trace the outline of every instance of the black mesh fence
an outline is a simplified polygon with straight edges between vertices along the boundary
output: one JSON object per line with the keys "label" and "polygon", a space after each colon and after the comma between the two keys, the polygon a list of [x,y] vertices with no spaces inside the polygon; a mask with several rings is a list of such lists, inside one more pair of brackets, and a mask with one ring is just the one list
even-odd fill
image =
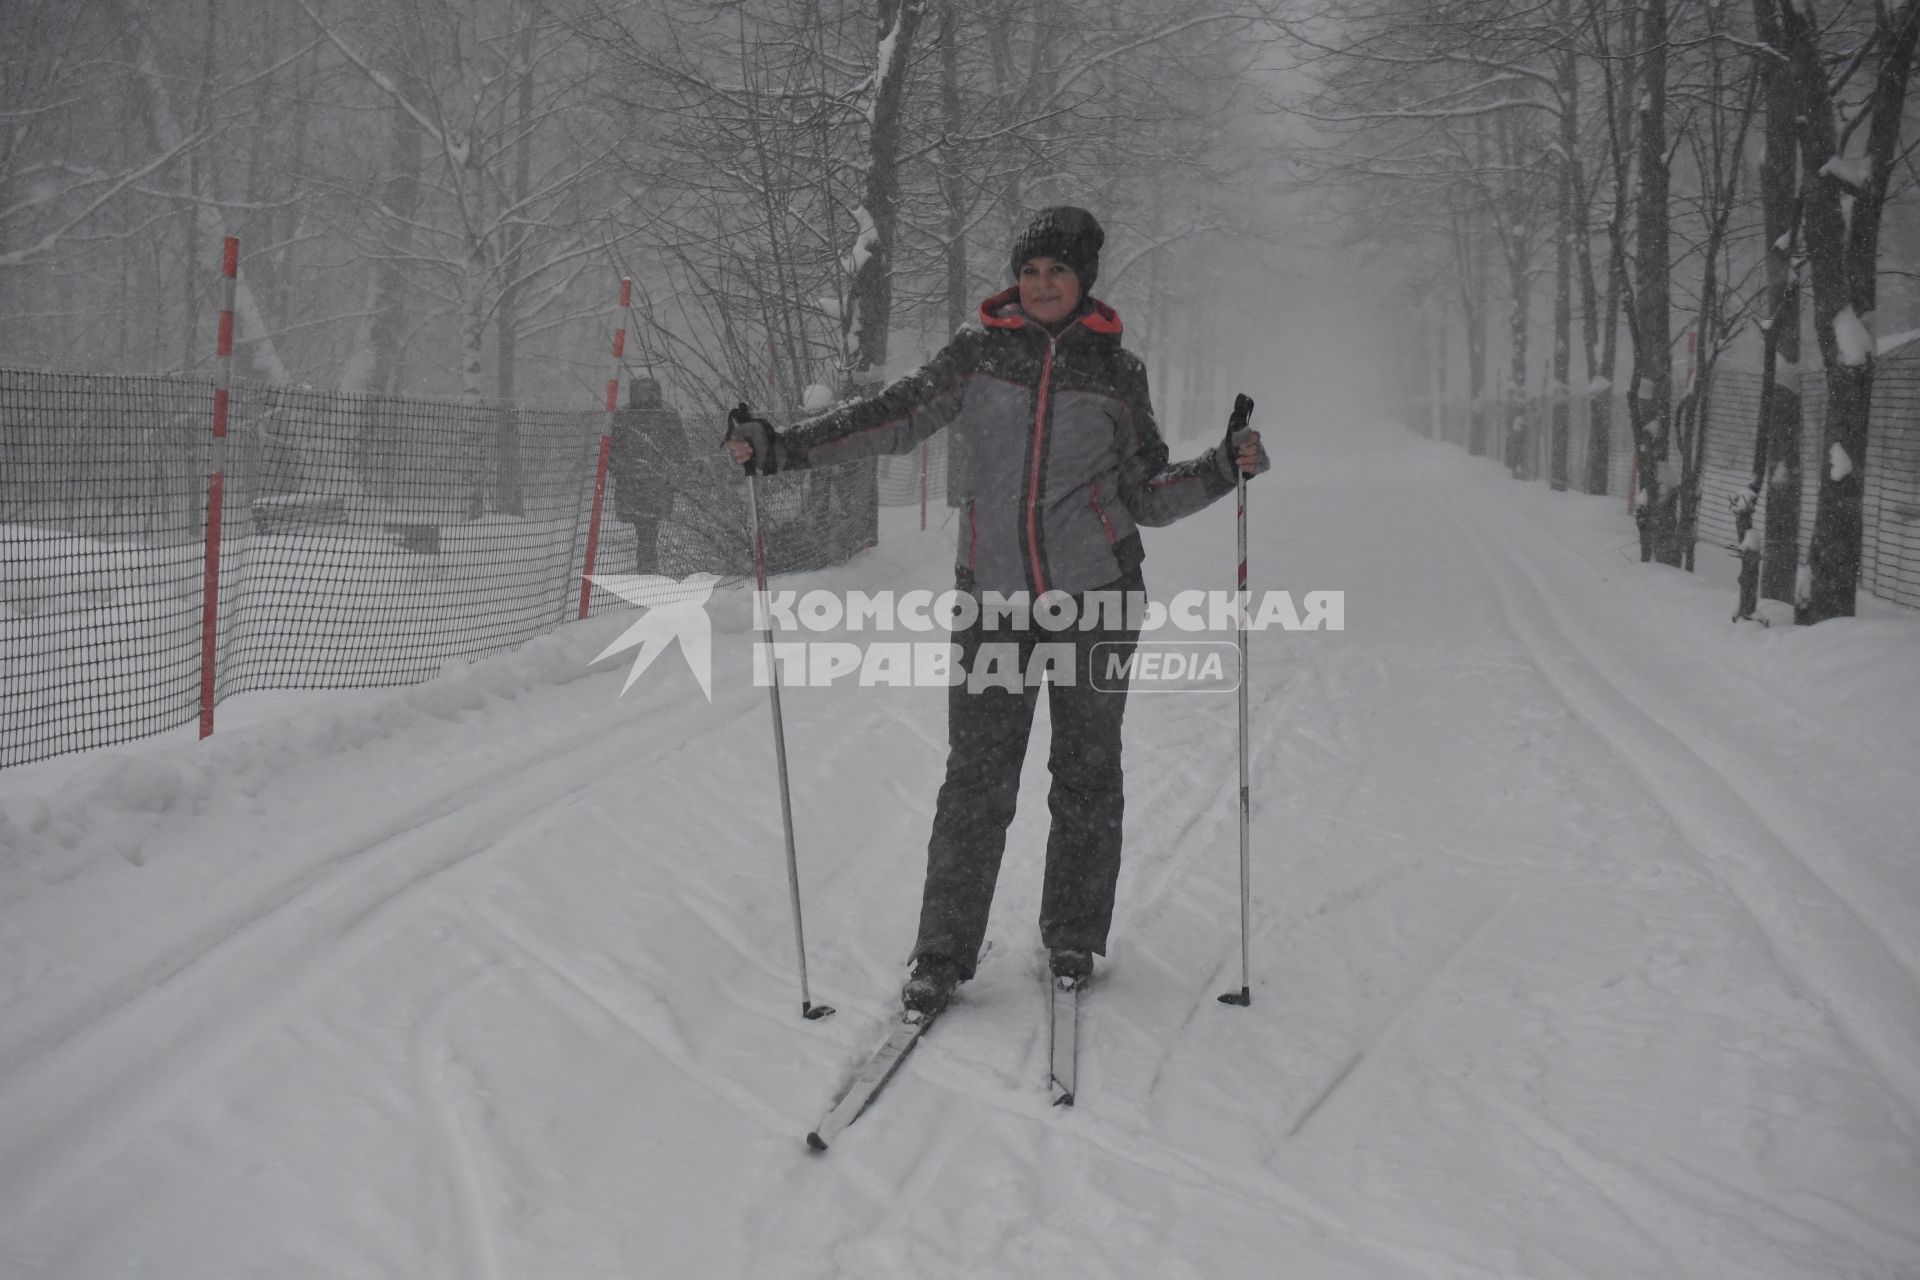
{"label": "black mesh fence", "polygon": [[1863,547],[1862,584],[1872,594],[1905,606],[1920,607],[1920,353],[1909,347],[1906,358],[1884,362],[1876,372],[1862,520],[1873,533]]}
{"label": "black mesh fence", "polygon": [[[1761,375],[1756,371],[1719,369],[1713,379],[1701,474],[1696,554],[1738,555],[1731,497],[1746,490],[1750,482],[1760,409]],[[1818,482],[1817,462],[1821,444],[1821,425],[1825,409],[1824,382],[1810,377],[1803,382],[1801,458],[1802,498],[1799,554],[1803,559],[1810,543]],[[1765,494],[1755,512],[1754,527],[1764,527]],[[1873,541],[1870,527],[1866,541]]]}
{"label": "black mesh fence", "polygon": [[[578,616],[605,415],[501,405],[446,402],[242,383],[233,389],[223,522],[215,691],[391,685],[427,679],[444,666],[502,650]],[[0,371],[0,655],[0,766],[120,742],[193,722],[200,710],[212,383],[193,380]],[[610,481],[601,511],[596,573],[750,574],[744,479],[709,440],[681,431]],[[771,572],[831,565],[876,542],[876,473],[871,463],[762,481],[761,516]],[[591,609],[628,607],[616,597],[592,591]]]}
{"label": "black mesh fence", "polygon": [[[1920,608],[1920,356],[1909,354],[1876,364],[1864,478],[1861,590],[1894,603]],[[1698,525],[1701,547],[1712,545],[1734,555],[1736,538],[1729,497],[1749,486],[1762,387],[1759,373],[1718,371],[1713,382]],[[1825,464],[1823,431],[1826,403],[1824,379],[1814,376],[1804,379],[1802,412],[1800,556],[1804,559],[1810,542],[1820,474]],[[1754,519],[1757,527],[1764,523],[1765,491]]]}
{"label": "black mesh fence", "polygon": [[880,505],[892,507],[916,507],[924,501],[929,513],[929,522],[936,522],[944,518],[944,507],[962,504],[950,498],[948,491],[948,435],[944,432],[935,435],[911,453],[878,459],[878,488]]}
{"label": "black mesh fence", "polygon": [[192,720],[198,705],[206,474],[212,401],[212,383],[159,378],[106,378],[0,371],[0,669],[0,764],[15,763],[159,731]]}

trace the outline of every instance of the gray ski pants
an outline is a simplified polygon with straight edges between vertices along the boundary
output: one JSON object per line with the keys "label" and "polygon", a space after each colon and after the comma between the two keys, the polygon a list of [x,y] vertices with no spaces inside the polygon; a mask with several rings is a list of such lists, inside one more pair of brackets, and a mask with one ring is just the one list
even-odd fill
{"label": "gray ski pants", "polygon": [[[1071,645],[1073,680],[1047,680],[1052,736],[1049,758],[1051,827],[1047,847],[1040,917],[1041,942],[1050,949],[1078,949],[1104,954],[1121,860],[1124,798],[1121,753],[1126,683],[1106,678],[1110,654],[1123,662],[1133,649],[1138,633],[1114,618],[1093,630],[1046,631],[1037,624],[987,631],[981,621],[954,636],[968,680],[949,689],[948,762],[933,821],[918,938],[912,956],[946,955],[970,978],[982,944],[1009,826],[1015,814],[1020,778],[1040,688],[1022,679],[1039,644]],[[1013,656],[1017,691],[996,683],[970,687],[977,667],[992,660],[1005,666]],[[1105,591],[1142,591],[1137,569]]]}

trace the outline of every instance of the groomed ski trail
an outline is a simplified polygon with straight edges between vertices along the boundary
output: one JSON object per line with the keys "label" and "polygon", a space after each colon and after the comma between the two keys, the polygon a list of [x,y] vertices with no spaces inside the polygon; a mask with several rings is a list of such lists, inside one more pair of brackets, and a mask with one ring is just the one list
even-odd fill
{"label": "groomed ski trail", "polygon": [[[1804,801],[1760,758],[1747,767],[1788,794],[1747,806],[1743,871],[1703,855],[1694,838],[1739,774],[1657,738],[1685,789],[1662,791],[1642,778],[1649,711],[1603,677],[1611,635],[1584,636],[1535,548],[1504,549],[1535,528],[1520,487],[1391,432],[1282,444],[1275,473],[1253,486],[1254,587],[1346,588],[1347,633],[1256,637],[1254,1006],[1213,1003],[1236,957],[1231,718],[1144,698],[1129,709],[1127,855],[1113,945],[1082,1020],[1079,1106],[1050,1106],[1032,919],[1046,822],[1044,749],[1030,753],[993,926],[1003,949],[825,1161],[797,1141],[893,1007],[912,926],[943,736],[940,691],[795,690],[786,705],[814,980],[843,1012],[820,1025],[798,1019],[761,690],[717,684],[713,711],[683,699],[632,724],[567,701],[555,721],[592,726],[523,777],[511,753],[421,803],[412,829],[313,831],[343,858],[336,881],[300,883],[257,915],[269,963],[250,969],[245,930],[184,940],[164,982],[195,1017],[173,1026],[159,994],[77,1010],[0,1077],[0,1119],[53,1103],[41,1128],[9,1128],[0,1271],[36,1276],[236,1274],[531,1275],[1254,1277],[1285,1267],[1318,1280],[1481,1279],[1902,1280],[1919,1264],[1912,1105],[1896,1062],[1910,966],[1886,921],[1841,903],[1896,871],[1820,864],[1773,806]],[[1155,534],[1149,586],[1222,585],[1231,514]],[[922,586],[945,571],[951,541],[894,520],[873,563],[806,581]],[[60,1052],[83,1071],[69,1080],[30,1070]],[[89,1065],[83,1045],[159,1054]],[[1777,872],[1788,914],[1760,919]]]}
{"label": "groomed ski trail", "polygon": [[[1569,623],[1527,557],[1515,554],[1485,518],[1464,503],[1451,502],[1445,510],[1481,548],[1482,569],[1502,603],[1507,622],[1531,653],[1542,675],[1573,710],[1610,745],[1672,819],[1704,866],[1733,892],[1765,936],[1777,960],[1796,974],[1830,1011],[1837,1024],[1920,1122],[1920,1024],[1909,1015],[1920,1006],[1920,977],[1907,955],[1917,932],[1912,922],[1901,932],[1867,896],[1844,892],[1818,868],[1817,838],[1792,839],[1763,811],[1779,808],[1742,783],[1740,755],[1718,735],[1689,722],[1684,708],[1657,708],[1623,671],[1581,640],[1578,627]],[[1883,1004],[1861,994],[1882,991],[1901,997]],[[1796,814],[1797,834],[1814,826]]]}

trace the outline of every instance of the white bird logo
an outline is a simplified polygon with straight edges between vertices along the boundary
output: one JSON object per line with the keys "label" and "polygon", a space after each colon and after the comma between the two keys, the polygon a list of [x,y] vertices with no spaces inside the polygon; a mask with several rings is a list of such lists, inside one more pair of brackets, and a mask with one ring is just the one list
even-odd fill
{"label": "white bird logo", "polygon": [[676,640],[706,699],[711,703],[711,623],[704,608],[719,575],[698,573],[681,580],[658,575],[594,575],[589,580],[595,585],[647,611],[592,660],[593,664],[637,645],[639,650],[621,692],[623,696],[661,653]]}

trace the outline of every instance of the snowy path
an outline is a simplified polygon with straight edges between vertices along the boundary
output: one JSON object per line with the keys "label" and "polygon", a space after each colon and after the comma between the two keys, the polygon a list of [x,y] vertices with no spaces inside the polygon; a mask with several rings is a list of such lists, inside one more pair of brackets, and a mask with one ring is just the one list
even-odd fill
{"label": "snowy path", "polygon": [[[800,1141],[890,1009],[910,935],[944,729],[939,690],[791,690],[786,704],[815,993],[841,1012],[813,1025],[798,1016],[763,691],[744,685],[749,637],[737,598],[716,611],[714,703],[670,666],[615,700],[624,671],[585,666],[626,620],[604,618],[415,690],[293,699],[199,748],[175,740],[0,776],[0,1276],[789,1277],[1913,1277],[1920,1256],[1920,870],[1911,855],[1920,788],[1920,620],[1885,617],[1805,632],[1727,628],[1730,591],[1629,563],[1613,502],[1548,494],[1392,432],[1291,441],[1253,493],[1255,586],[1345,589],[1347,630],[1254,638],[1255,1004],[1237,1011],[1213,1000],[1238,979],[1232,700],[1138,696],[1129,707],[1128,851],[1110,960],[1083,1010],[1080,1106],[1049,1107],[1035,911],[1046,816],[1044,748],[1031,753],[994,919],[995,953],[873,1112],[818,1159]],[[1150,534],[1150,586],[1225,586],[1230,509]],[[948,538],[898,522],[866,561],[811,580],[866,589],[939,585]]]}

